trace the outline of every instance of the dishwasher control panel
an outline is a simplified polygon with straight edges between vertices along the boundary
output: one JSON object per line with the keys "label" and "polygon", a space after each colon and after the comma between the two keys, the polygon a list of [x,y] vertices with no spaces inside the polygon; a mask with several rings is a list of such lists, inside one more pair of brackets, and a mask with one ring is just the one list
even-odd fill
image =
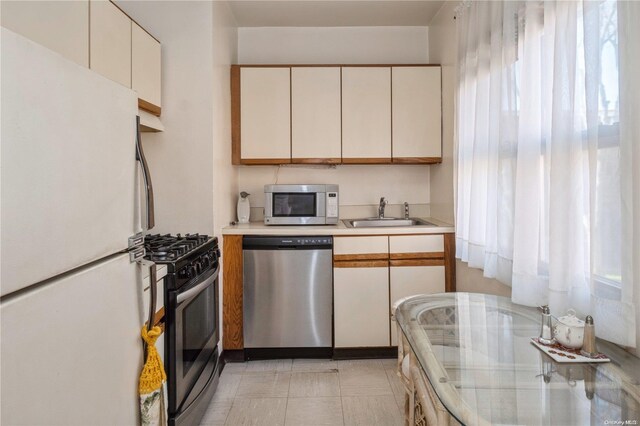
{"label": "dishwasher control panel", "polygon": [[243,239],[243,249],[266,250],[289,250],[302,249],[306,250],[311,249],[331,249],[333,245],[333,236],[245,236]]}
{"label": "dishwasher control panel", "polygon": [[[332,242],[332,238],[320,237],[316,237],[318,238],[298,238],[291,240],[294,243],[298,245],[310,245],[327,244],[331,244]],[[285,242],[285,240],[282,241]]]}

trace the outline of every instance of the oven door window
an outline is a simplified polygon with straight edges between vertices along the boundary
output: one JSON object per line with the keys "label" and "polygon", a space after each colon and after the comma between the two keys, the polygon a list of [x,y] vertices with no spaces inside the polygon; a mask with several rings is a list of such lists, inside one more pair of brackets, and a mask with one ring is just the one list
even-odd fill
{"label": "oven door window", "polygon": [[273,217],[316,217],[316,193],[273,193]]}
{"label": "oven door window", "polygon": [[182,374],[186,377],[204,350],[209,351],[213,348],[207,348],[206,344],[211,338],[215,332],[216,328],[215,307],[211,304],[215,302],[215,287],[211,285],[201,292],[193,299],[187,303],[182,310]]}

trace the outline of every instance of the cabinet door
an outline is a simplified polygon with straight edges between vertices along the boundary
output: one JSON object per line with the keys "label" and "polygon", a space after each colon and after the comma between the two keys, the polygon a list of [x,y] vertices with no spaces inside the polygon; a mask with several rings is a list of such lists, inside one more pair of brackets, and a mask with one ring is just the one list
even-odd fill
{"label": "cabinet door", "polygon": [[89,0],[76,1],[0,1],[0,14],[2,26],[52,50],[73,61],[85,67],[89,67],[89,22],[87,18],[89,11]]}
{"label": "cabinet door", "polygon": [[[413,295],[422,294],[441,293],[445,291],[445,269],[444,265],[438,266],[392,266],[390,268],[390,309],[397,300]],[[391,342],[392,346],[397,346],[397,327],[395,321],[391,322]],[[422,263],[417,260],[416,265]]]}
{"label": "cabinet door", "polygon": [[340,67],[293,67],[291,71],[291,125],[292,139],[291,154],[293,163],[339,163],[341,159],[341,120],[340,105],[341,101],[340,72]]}
{"label": "cabinet door", "polygon": [[131,87],[131,19],[110,1],[100,0],[91,0],[90,7],[90,68],[106,77],[127,87]]}
{"label": "cabinet door", "polygon": [[390,339],[389,318],[388,267],[360,267],[336,267],[334,271],[334,313],[335,347],[372,347],[389,346]]}
{"label": "cabinet door", "polygon": [[131,88],[137,92],[141,107],[159,116],[161,104],[161,46],[159,42],[138,25],[132,22],[132,41]]}
{"label": "cabinet door", "polygon": [[393,162],[404,163],[429,163],[441,161],[441,128],[442,124],[441,101],[441,69],[438,65],[427,67],[392,67],[392,140]]}
{"label": "cabinet door", "polygon": [[342,149],[343,163],[390,163],[391,157],[391,67],[342,67]]}
{"label": "cabinet door", "polygon": [[241,163],[246,164],[271,164],[290,163],[291,154],[290,141],[290,68],[279,67],[261,68],[248,67],[240,69],[240,113]]}

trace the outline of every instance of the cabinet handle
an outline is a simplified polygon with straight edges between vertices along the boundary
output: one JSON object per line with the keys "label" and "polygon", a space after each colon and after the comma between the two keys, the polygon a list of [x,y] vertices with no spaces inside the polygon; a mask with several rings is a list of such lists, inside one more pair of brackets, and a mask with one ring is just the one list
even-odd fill
{"label": "cabinet handle", "polygon": [[333,258],[335,262],[340,261],[354,261],[375,260],[389,260],[389,253],[368,253],[366,254],[334,254]]}
{"label": "cabinet handle", "polygon": [[390,260],[397,260],[420,259],[444,259],[444,252],[415,252],[411,253],[390,253]]}
{"label": "cabinet handle", "polygon": [[334,262],[334,268],[364,268],[385,267],[389,267],[389,260],[355,260],[353,261],[340,261]]}
{"label": "cabinet handle", "polygon": [[407,259],[405,260],[392,260],[389,262],[391,267],[401,267],[422,266],[444,266],[445,264],[444,259]]}

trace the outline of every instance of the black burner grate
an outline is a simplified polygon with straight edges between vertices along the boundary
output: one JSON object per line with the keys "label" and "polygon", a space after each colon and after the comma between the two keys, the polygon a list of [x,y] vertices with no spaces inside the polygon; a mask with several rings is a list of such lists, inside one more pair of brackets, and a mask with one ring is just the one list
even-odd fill
{"label": "black burner grate", "polygon": [[144,244],[147,253],[145,257],[149,260],[156,262],[169,262],[174,261],[193,250],[203,245],[209,240],[209,236],[198,234],[187,234],[183,236],[180,234],[175,235],[167,234],[146,235]]}

